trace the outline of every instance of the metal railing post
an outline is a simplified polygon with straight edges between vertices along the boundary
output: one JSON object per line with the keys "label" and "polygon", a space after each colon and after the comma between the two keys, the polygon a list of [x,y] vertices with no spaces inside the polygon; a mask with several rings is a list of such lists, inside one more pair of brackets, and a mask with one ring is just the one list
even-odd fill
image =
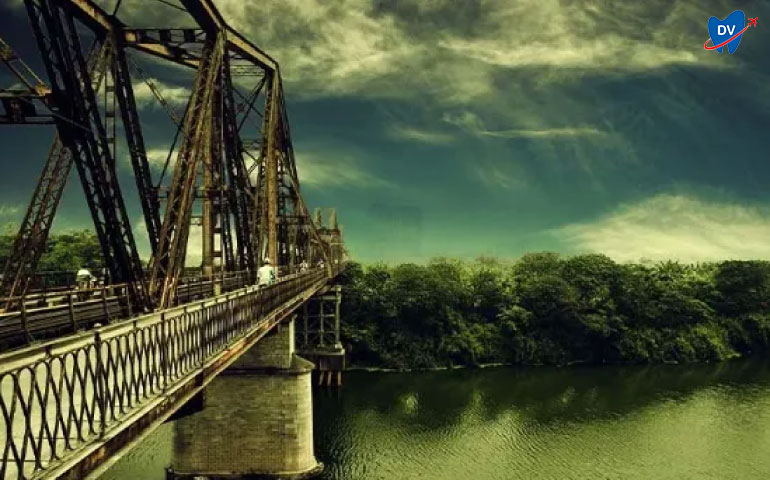
{"label": "metal railing post", "polygon": [[95,342],[94,341],[96,358],[96,374],[95,395],[100,414],[100,420],[99,437],[102,438],[106,431],[106,419],[107,415],[106,406],[106,370],[104,366],[104,362],[102,356],[102,346],[103,344],[100,333],[97,329],[94,334]]}
{"label": "metal railing post", "polygon": [[102,304],[105,323],[110,323],[110,317],[107,304],[107,298],[106,285],[102,285]]}
{"label": "metal railing post", "polygon": [[21,297],[21,301],[20,305],[21,309],[20,313],[22,326],[25,336],[25,338],[28,344],[32,342],[32,337],[29,331],[27,315],[26,304],[24,297]]}
{"label": "metal railing post", "polygon": [[161,312],[161,340],[160,344],[161,350],[161,370],[163,377],[162,391],[165,391],[167,387],[168,383],[168,354],[167,349],[168,345],[167,324],[165,317],[165,312]]}
{"label": "metal railing post", "polygon": [[230,330],[230,336],[226,335],[225,337],[229,340],[235,336],[234,333],[235,322],[233,305],[229,293],[227,293],[225,299],[227,311],[228,320],[227,324],[229,325],[228,330]]}
{"label": "metal railing post", "polygon": [[126,299],[127,309],[127,317],[130,318],[132,317],[133,313],[132,311],[131,296],[129,295],[127,286],[123,286],[123,293]]}
{"label": "metal railing post", "polygon": [[73,296],[72,292],[68,292],[67,296],[68,298],[68,308],[70,320],[73,329],[73,333],[78,331],[78,325],[77,320],[75,315],[74,306]]}
{"label": "metal railing post", "polygon": [[197,317],[199,343],[198,348],[201,367],[205,362],[206,358],[205,351],[206,338],[205,325],[205,311],[201,310],[199,315]]}

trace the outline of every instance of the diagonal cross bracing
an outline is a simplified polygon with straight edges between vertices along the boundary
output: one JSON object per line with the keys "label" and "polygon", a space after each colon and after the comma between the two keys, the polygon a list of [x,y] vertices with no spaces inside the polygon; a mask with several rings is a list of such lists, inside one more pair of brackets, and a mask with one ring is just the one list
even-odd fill
{"label": "diagonal cross bracing", "polygon": [[171,304],[180,272],[183,267],[196,181],[199,166],[204,155],[209,155],[212,138],[212,115],[214,90],[224,53],[224,36],[217,35],[206,42],[182,129],[182,143],[168,196],[166,209],[159,237],[158,248],[153,257],[151,266],[150,295],[157,300],[157,305],[165,307]]}

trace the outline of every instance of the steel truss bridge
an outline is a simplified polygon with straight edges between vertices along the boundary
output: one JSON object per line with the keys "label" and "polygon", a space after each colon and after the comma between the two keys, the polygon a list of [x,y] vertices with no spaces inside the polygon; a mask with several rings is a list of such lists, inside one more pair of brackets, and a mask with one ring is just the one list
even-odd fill
{"label": "steel truss bridge", "polygon": [[[227,25],[211,0],[170,0],[193,20],[197,28],[140,29],[128,26],[120,20],[120,0],[109,11],[92,0],[23,0],[46,72],[47,82],[18,57],[11,46],[0,38],[0,60],[19,82],[12,88],[0,89],[0,124],[53,125],[56,132],[0,282],[0,365],[0,479],[79,478],[98,474],[114,454],[130,447],[179,408],[241,354],[337,276],[344,264],[345,251],[335,212],[324,221],[317,210],[312,216],[301,195],[278,63]],[[74,165],[82,187],[107,271],[102,285],[76,290],[37,291],[33,282],[68,178]],[[134,87],[144,80],[177,130],[159,179],[148,158]],[[136,55],[180,66],[194,77],[184,113],[178,114],[135,60]],[[127,149],[150,250],[149,262],[141,259],[118,176],[118,145]],[[195,276],[185,275],[191,225],[199,222],[202,234],[201,267]],[[268,260],[277,270],[277,283],[257,287],[257,270]]]}

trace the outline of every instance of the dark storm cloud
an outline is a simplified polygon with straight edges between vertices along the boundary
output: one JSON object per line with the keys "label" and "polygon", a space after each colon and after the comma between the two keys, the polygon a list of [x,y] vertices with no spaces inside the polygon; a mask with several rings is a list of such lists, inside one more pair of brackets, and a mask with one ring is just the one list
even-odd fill
{"label": "dark storm cloud", "polygon": [[[770,119],[770,62],[766,61],[770,32],[761,19],[770,17],[770,5],[727,1],[523,0],[519,1],[361,0],[214,0],[230,23],[281,63],[304,193],[311,205],[338,206],[352,252],[361,259],[414,259],[438,255],[519,254],[525,250],[605,251],[623,259],[673,256],[695,260],[728,255],[770,257],[767,248],[743,238],[770,225],[765,207],[770,169],[764,160],[770,141],[763,129]],[[725,16],[737,7],[760,19],[758,28],[748,30],[736,55],[720,55],[702,49],[709,15]],[[121,19],[136,26],[191,25],[185,15],[150,0],[124,0]],[[162,159],[174,130],[141,81],[137,85],[151,153]],[[408,241],[385,240],[377,205],[404,207],[420,213],[420,228],[410,230]],[[137,56],[149,73],[180,109],[193,75]],[[0,138],[13,156],[25,155],[33,138],[12,137],[0,129]],[[21,187],[10,186],[0,201],[15,206]],[[0,23],[22,40],[24,25]],[[124,169],[128,191],[131,171]],[[24,54],[36,54],[27,44]]]}
{"label": "dark storm cloud", "polygon": [[482,0],[471,0],[460,2],[448,0],[432,1],[408,0],[395,2],[383,0],[376,0],[371,3],[370,15],[375,18],[389,16],[395,19],[397,25],[408,35],[425,40],[435,40],[436,36],[440,34],[458,35],[466,37],[479,35],[492,26],[497,27],[499,22],[496,18],[493,10],[486,8]]}

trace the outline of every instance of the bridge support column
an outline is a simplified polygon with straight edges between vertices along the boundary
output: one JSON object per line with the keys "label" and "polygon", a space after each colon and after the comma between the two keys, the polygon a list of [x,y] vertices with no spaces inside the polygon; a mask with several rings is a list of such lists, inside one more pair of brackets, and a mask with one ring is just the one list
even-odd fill
{"label": "bridge support column", "polygon": [[343,288],[339,285],[325,288],[304,304],[302,311],[302,319],[298,329],[297,338],[300,354],[314,363],[318,372],[318,386],[342,387],[342,372],[345,367],[345,352],[340,339],[340,308]]}
{"label": "bridge support column", "polygon": [[313,434],[311,372],[314,364],[294,354],[294,324],[293,319],[279,325],[240,358],[223,374],[229,377],[220,383],[214,382],[207,388],[207,404],[205,410],[176,424],[174,464],[168,475],[168,479],[229,479],[276,478],[289,479],[310,478],[321,472],[322,466],[315,458],[313,447]]}

